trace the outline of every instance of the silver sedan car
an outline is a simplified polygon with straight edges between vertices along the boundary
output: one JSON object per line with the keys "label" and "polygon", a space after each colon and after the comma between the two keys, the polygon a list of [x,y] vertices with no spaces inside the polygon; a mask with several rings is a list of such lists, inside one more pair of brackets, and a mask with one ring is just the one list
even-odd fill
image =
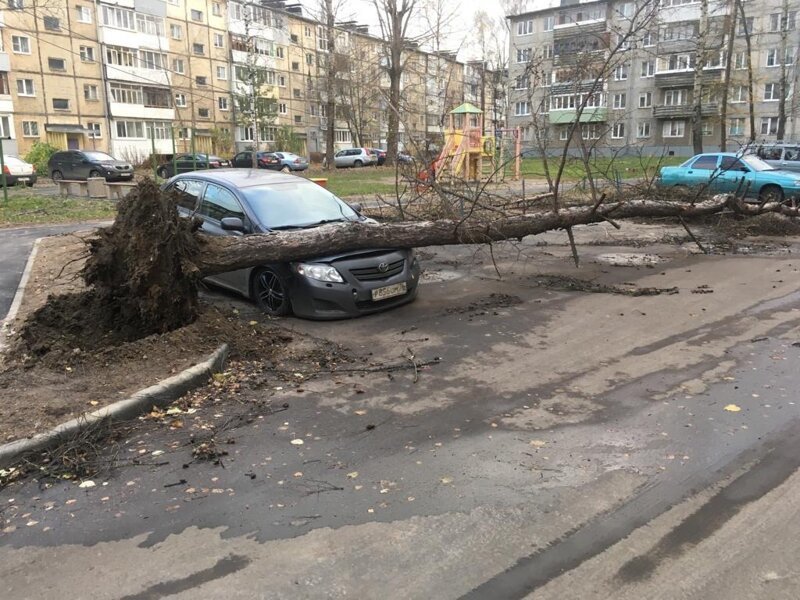
{"label": "silver sedan car", "polygon": [[372,165],[377,163],[378,159],[377,155],[368,148],[352,148],[338,151],[334,156],[334,163],[336,168],[346,168],[351,167],[355,168]]}

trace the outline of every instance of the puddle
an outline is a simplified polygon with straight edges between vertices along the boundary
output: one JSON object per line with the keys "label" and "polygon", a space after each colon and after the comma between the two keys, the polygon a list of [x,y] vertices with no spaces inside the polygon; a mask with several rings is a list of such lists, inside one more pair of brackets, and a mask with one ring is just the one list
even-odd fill
{"label": "puddle", "polygon": [[616,266],[630,267],[647,266],[655,265],[667,260],[655,254],[639,253],[608,253],[599,255],[595,258],[596,262]]}

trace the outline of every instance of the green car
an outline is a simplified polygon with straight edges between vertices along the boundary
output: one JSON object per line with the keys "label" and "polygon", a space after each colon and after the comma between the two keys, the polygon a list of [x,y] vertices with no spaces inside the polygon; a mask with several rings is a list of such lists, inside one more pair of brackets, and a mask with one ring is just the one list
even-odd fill
{"label": "green car", "polygon": [[772,201],[779,202],[800,197],[800,173],[775,169],[763,160],[753,155],[740,156],[733,153],[709,153],[694,156],[680,166],[662,167],[658,179],[659,185],[666,187],[701,187],[713,192],[743,192],[749,197],[756,198],[760,201]]}

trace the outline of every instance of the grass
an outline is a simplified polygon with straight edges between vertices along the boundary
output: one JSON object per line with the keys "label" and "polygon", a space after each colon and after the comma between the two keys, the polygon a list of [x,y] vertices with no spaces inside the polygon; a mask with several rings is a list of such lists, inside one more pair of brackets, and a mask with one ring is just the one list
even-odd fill
{"label": "grass", "polygon": [[4,203],[0,193],[0,227],[7,227],[31,224],[80,222],[84,221],[108,219],[113,218],[116,213],[116,205],[112,201],[83,198],[63,198],[59,196],[46,196],[38,194],[33,190],[25,190],[9,189],[8,204]]}
{"label": "grass", "polygon": [[[678,165],[685,161],[686,157],[668,156],[663,157],[655,156],[629,156],[616,158],[600,157],[590,160],[595,175],[599,178],[615,179],[649,178],[653,177],[661,166]],[[540,158],[526,158],[521,161],[521,173],[523,177],[536,178],[545,178],[544,161]],[[586,176],[585,167],[579,159],[570,156],[565,167],[562,181],[579,181]],[[550,159],[549,166],[552,174],[555,174],[558,164],[558,159]],[[513,164],[506,165],[506,174],[510,176],[513,172]]]}
{"label": "grass", "polygon": [[[302,175],[311,178],[324,178],[328,180],[328,189],[339,197],[358,196],[373,196],[377,194],[395,194],[395,174],[393,168],[385,167],[368,167],[356,169],[335,169],[327,172],[318,167],[313,167]],[[404,184],[401,179],[401,189]]]}

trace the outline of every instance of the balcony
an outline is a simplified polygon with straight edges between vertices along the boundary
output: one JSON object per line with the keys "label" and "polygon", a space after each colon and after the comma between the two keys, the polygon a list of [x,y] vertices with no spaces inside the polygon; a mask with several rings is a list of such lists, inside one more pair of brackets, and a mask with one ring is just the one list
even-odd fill
{"label": "balcony", "polygon": [[[689,70],[656,72],[655,77],[655,83],[657,88],[681,88],[692,87],[694,82],[694,69]],[[719,83],[721,70],[716,69],[703,69],[702,76],[702,81],[704,85],[709,85]]]}
{"label": "balcony", "polygon": [[604,33],[606,30],[606,18],[599,19],[555,25],[553,31],[553,39],[555,40],[567,38],[576,35],[595,34]]}
{"label": "balcony", "polygon": [[175,119],[175,112],[173,108],[150,107],[140,104],[119,103],[111,101],[109,103],[110,114],[114,117],[119,117],[139,119],[160,120],[171,121]]}
{"label": "balcony", "polygon": [[550,110],[548,114],[549,120],[551,124],[566,124],[575,122],[577,120],[582,123],[599,122],[603,122],[607,120],[607,107],[597,107],[595,108],[585,108],[580,115],[580,119],[577,119],[577,111],[573,109],[563,110]]}
{"label": "balcony", "polygon": [[[653,116],[657,118],[663,118],[667,119],[676,118],[691,118],[694,112],[694,107],[690,104],[684,104],[680,105],[660,106],[653,107]],[[717,103],[706,103],[701,106],[701,115],[705,117],[710,116],[714,116],[718,114],[718,107]]]}
{"label": "balcony", "polygon": [[565,95],[582,93],[601,92],[604,88],[603,78],[596,81],[592,80],[577,81],[571,82],[555,83],[550,86],[550,94],[554,96],[559,95]]}
{"label": "balcony", "polygon": [[145,48],[167,52],[170,48],[169,39],[164,35],[157,35],[135,31],[120,29],[99,24],[98,29],[98,37],[100,42],[114,46],[120,46],[130,48]]}
{"label": "balcony", "polygon": [[170,73],[163,69],[149,69],[138,67],[126,66],[111,64],[105,64],[106,77],[111,80],[124,81],[136,84],[171,86]]}

